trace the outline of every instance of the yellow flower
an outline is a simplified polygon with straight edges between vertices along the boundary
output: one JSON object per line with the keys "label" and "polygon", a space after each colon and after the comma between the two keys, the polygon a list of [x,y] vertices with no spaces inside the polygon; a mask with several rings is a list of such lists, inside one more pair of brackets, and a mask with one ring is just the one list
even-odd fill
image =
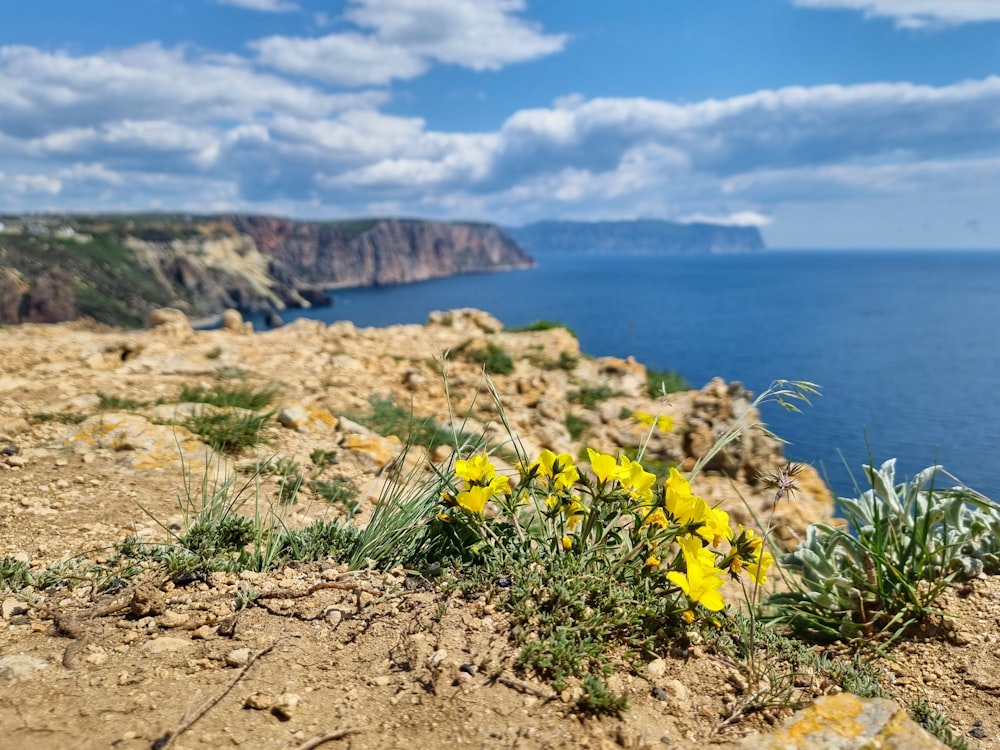
{"label": "yellow flower", "polygon": [[668,511],[682,524],[698,522],[702,521],[707,506],[702,499],[694,495],[688,480],[680,474],[676,467],[671,467],[668,477],[665,481],[665,504]]}
{"label": "yellow flower", "polygon": [[482,515],[486,503],[493,494],[488,487],[472,486],[467,490],[456,495],[456,500],[459,506],[477,515]]}
{"label": "yellow flower", "polygon": [[637,411],[632,416],[643,425],[650,427],[655,424],[657,428],[664,432],[668,432],[673,428],[674,419],[661,414],[654,416],[645,412]]}
{"label": "yellow flower", "polygon": [[587,513],[587,507],[583,505],[578,496],[573,496],[571,502],[564,509],[567,520],[567,528],[574,530],[581,522]]}
{"label": "yellow flower", "polygon": [[668,525],[668,521],[662,508],[657,508],[649,513],[648,513],[643,521],[642,525],[654,525],[660,528],[666,528]]}
{"label": "yellow flower", "polygon": [[747,573],[755,580],[758,585],[762,586],[766,583],[767,577],[767,571],[774,561],[774,559],[770,552],[762,550],[759,555],[759,561],[746,564]]}
{"label": "yellow flower", "polygon": [[719,591],[724,581],[724,572],[714,566],[714,556],[711,551],[702,546],[700,539],[692,536],[679,541],[686,566],[686,573],[671,571],[667,573],[667,579],[678,586],[692,603],[697,603],[712,611],[720,611],[726,606]]}
{"label": "yellow flower", "polygon": [[538,467],[537,471],[538,475],[550,478],[557,488],[570,489],[579,478],[579,473],[573,463],[572,457],[569,453],[554,454],[551,450],[545,449],[539,455],[539,459],[532,465]]}
{"label": "yellow flower", "polygon": [[588,454],[590,460],[591,468],[595,475],[602,484],[611,480],[616,480],[624,482],[628,481],[629,474],[627,470],[623,471],[616,458],[608,454],[603,454],[596,451],[591,448],[587,448]]}
{"label": "yellow flower", "polygon": [[455,474],[470,483],[489,483],[495,476],[495,470],[493,466],[490,462],[487,455],[483,454],[470,457],[468,460],[457,460],[455,464]]}
{"label": "yellow flower", "polygon": [[649,502],[653,499],[653,488],[656,482],[656,475],[645,470],[639,462],[623,459],[623,464],[627,461],[627,466],[622,465],[622,469],[629,472],[626,482],[628,488],[631,495],[635,498]]}
{"label": "yellow flower", "polygon": [[655,555],[651,555],[646,559],[645,564],[646,566],[652,568],[658,568],[661,564],[661,559]]}
{"label": "yellow flower", "polygon": [[561,544],[564,550],[568,551],[572,549],[573,545],[573,541],[571,537],[567,535],[562,537]]}
{"label": "yellow flower", "polygon": [[733,536],[732,530],[729,524],[729,517],[728,513],[720,508],[709,508],[706,503],[703,519],[703,526],[698,529],[697,533],[703,538],[714,546],[718,546],[723,538],[731,540]]}
{"label": "yellow flower", "polygon": [[492,478],[487,486],[491,490],[491,495],[509,492],[509,480],[508,476],[498,475]]}

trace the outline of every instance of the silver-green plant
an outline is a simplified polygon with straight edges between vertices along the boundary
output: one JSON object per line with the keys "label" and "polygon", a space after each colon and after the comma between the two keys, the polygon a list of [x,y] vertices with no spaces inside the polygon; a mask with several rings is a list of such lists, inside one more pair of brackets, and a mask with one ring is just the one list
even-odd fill
{"label": "silver-green plant", "polygon": [[878,468],[863,466],[872,488],[853,498],[838,498],[837,506],[850,525],[846,528],[822,523],[811,525],[797,549],[780,560],[782,567],[791,573],[792,592],[774,594],[767,602],[773,609],[774,619],[791,627],[797,634],[817,640],[883,638],[893,641],[933,611],[933,604],[944,588],[955,578],[971,578],[982,572],[1000,574],[1000,506],[965,485],[941,486],[941,480],[959,481],[936,465],[926,468],[907,482],[895,483],[895,459],[889,459]]}

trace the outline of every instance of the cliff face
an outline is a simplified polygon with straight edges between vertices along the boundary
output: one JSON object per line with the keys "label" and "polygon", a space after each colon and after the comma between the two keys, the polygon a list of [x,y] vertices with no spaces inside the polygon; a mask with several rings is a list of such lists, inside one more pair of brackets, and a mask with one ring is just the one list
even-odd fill
{"label": "cliff face", "polygon": [[706,254],[759,252],[764,250],[764,244],[758,228],[748,226],[727,226],[699,223],[685,224],[655,220],[582,222],[545,221],[517,228],[509,228],[504,230],[531,254],[558,253]]}
{"label": "cliff face", "polygon": [[464,273],[532,267],[535,262],[497,227],[490,225],[389,219],[331,223],[307,223],[272,217],[237,216],[229,218],[234,227],[251,238],[262,252],[270,258],[270,272],[278,280],[294,279],[314,285],[348,286],[392,285]]}
{"label": "cliff face", "polygon": [[212,316],[232,307],[245,312],[270,311],[330,302],[322,287],[396,284],[470,272],[528,267],[535,263],[495,226],[392,219],[321,223],[260,216],[192,217],[161,215],[149,217],[109,216],[55,217],[12,223],[18,230],[0,234],[0,323],[59,322],[85,316],[114,325],[139,326],[154,307],[173,306],[194,317]]}

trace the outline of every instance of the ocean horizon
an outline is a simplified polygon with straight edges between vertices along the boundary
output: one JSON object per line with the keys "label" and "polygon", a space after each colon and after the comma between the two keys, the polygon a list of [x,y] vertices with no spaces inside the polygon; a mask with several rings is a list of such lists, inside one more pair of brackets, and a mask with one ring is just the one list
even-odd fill
{"label": "ocean horizon", "polygon": [[[1000,399],[995,391],[1000,361],[1000,252],[911,250],[780,250],[744,255],[579,255],[538,253],[538,267],[524,270],[464,275],[398,286],[335,289],[333,306],[282,312],[285,323],[303,316],[330,322],[347,319],[360,327],[423,323],[431,311],[470,307],[486,310],[510,328],[545,318],[565,323],[577,333],[582,351],[595,356],[634,357],[649,368],[677,371],[698,388],[717,376],[760,393],[778,378],[818,383],[823,393],[797,415],[769,405],[762,413],[767,426],[787,442],[787,458],[814,464],[838,495],[853,495],[856,483],[867,489],[860,466],[895,457],[900,480],[936,462],[965,484],[993,498],[1000,498],[1000,480],[993,471],[992,451],[1000,440]],[[252,316],[255,327],[264,329],[263,316]]]}

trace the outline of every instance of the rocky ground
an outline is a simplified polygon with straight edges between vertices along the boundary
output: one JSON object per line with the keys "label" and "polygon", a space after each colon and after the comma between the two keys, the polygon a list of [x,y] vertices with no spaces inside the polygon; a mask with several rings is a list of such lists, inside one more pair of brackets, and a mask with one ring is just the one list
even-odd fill
{"label": "rocky ground", "polygon": [[[582,358],[575,339],[563,329],[513,334],[481,312],[436,315],[427,325],[371,329],[303,322],[264,334],[249,334],[232,317],[226,330],[194,333],[182,318],[162,314],[151,331],[126,332],[77,324],[0,328],[0,557],[29,562],[33,570],[76,559],[66,586],[2,593],[0,730],[11,748],[300,747],[333,732],[329,746],[364,748],[459,745],[475,747],[726,747],[752,731],[766,731],[784,712],[760,712],[722,726],[742,700],[739,670],[694,640],[648,664],[612,677],[611,687],[630,696],[631,708],[619,718],[584,719],[570,709],[574,691],[556,696],[544,683],[514,669],[516,655],[502,607],[489,598],[442,594],[429,581],[405,571],[355,572],[321,561],[268,573],[212,574],[207,581],[172,582],[156,566],[96,593],[86,584],[87,563],[105,563],[124,538],[167,539],[170,526],[183,527],[186,491],[203,476],[207,447],[182,429],[163,424],[199,408],[176,400],[183,387],[239,383],[279,389],[271,443],[235,458],[212,457],[210,471],[281,457],[307,467],[315,449],[336,454],[323,479],[352,483],[360,495],[362,521],[375,502],[385,469],[400,451],[399,439],[372,433],[356,423],[376,395],[444,423],[449,412],[470,432],[505,437],[472,353],[493,343],[514,355],[514,372],[494,378],[509,420],[530,455],[542,447],[578,453],[581,444],[612,452],[637,445],[643,432],[627,414],[662,410],[675,419],[675,430],[650,441],[647,458],[686,466],[750,405],[742,386],[717,383],[661,401],[647,396],[644,367],[629,360]],[[919,700],[941,707],[972,748],[1000,748],[1000,587],[994,579],[979,579],[948,591],[941,604],[946,617],[890,652],[884,685],[903,706]],[[727,470],[737,482],[709,473],[696,487],[706,498],[726,505],[740,521],[770,510],[771,496],[754,478],[782,464],[780,444],[753,431],[714,467]],[[808,521],[830,517],[830,498],[813,474],[806,474],[797,500],[778,507],[778,537],[791,546]],[[343,512],[305,485],[295,505],[282,508],[284,521],[293,527]],[[277,498],[279,477],[264,476],[262,503]],[[447,449],[409,458],[413,464],[448,461]],[[118,410],[106,408],[109,394],[145,404]],[[611,395],[590,401],[573,395],[604,385]],[[566,428],[567,413],[584,426],[576,440]],[[447,350],[445,379],[438,359]],[[258,598],[240,610],[250,591]]]}

